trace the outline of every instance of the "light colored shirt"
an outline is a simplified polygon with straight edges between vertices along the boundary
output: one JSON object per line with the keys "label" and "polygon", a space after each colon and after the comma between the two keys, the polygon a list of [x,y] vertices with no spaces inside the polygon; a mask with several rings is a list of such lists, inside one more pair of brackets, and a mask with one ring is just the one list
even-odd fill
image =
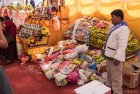
{"label": "light colored shirt", "polygon": [[128,42],[128,39],[130,32],[129,28],[126,26],[122,26],[113,31],[109,37],[107,42],[106,45],[105,52],[105,56],[113,58],[122,62],[125,61],[125,57],[126,53],[125,53]]}

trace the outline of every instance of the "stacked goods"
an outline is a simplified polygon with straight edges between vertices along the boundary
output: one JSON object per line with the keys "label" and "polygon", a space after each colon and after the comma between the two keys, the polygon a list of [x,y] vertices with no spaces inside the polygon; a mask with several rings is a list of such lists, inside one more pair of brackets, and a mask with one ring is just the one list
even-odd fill
{"label": "stacked goods", "polygon": [[18,37],[21,39],[25,39],[23,40],[27,41],[28,46],[31,47],[35,46],[39,44],[38,41],[41,41],[42,39],[46,40],[41,43],[46,44],[47,44],[47,40],[46,42],[47,39],[42,38],[45,37],[49,35],[50,34],[49,30],[45,27],[42,27],[38,25],[32,24],[25,24],[21,26],[20,26],[18,34]]}
{"label": "stacked goods", "polygon": [[[97,46],[99,46],[100,49],[102,43],[105,39],[106,34],[108,30],[109,23],[108,22],[103,20],[99,20],[98,18],[92,17],[94,18],[90,17],[84,17],[82,18],[78,19],[75,24],[71,25],[65,33],[65,37],[66,37],[72,38],[73,37],[77,40],[85,42],[89,43],[87,42],[91,41],[90,42],[89,44]],[[78,24],[79,19],[81,21]],[[95,42],[97,43],[94,43]]]}
{"label": "stacked goods", "polygon": [[41,26],[36,24],[23,24],[25,25],[21,25],[18,30],[18,38],[21,43],[21,45],[23,49],[23,50],[22,52],[29,55],[38,54],[44,53],[47,48],[48,42],[48,40],[50,33],[49,29],[46,27]]}
{"label": "stacked goods", "polygon": [[93,18],[88,17],[90,18],[85,18],[82,20],[80,22],[76,30],[74,35],[76,36],[74,36],[76,40],[83,41],[84,42],[88,42],[89,36],[89,31],[92,26],[92,24],[91,19]]}
{"label": "stacked goods", "polygon": [[131,55],[138,51],[140,48],[140,44],[139,40],[135,37],[133,33],[132,32],[129,36],[128,44],[127,47],[126,51],[127,55]]}
{"label": "stacked goods", "polygon": [[21,38],[29,38],[33,36],[34,35],[38,35],[42,32],[40,32],[41,30],[41,26],[32,24],[28,25],[30,24],[23,24],[25,25],[21,25],[19,29],[18,36]]}
{"label": "stacked goods", "polygon": [[88,42],[89,40],[89,32],[91,27],[95,24],[96,20],[99,20],[96,18],[88,17],[84,17],[79,19],[74,23],[76,24],[71,25],[65,33],[64,36],[66,37],[73,38],[74,36],[74,39],[79,40],[77,41]]}
{"label": "stacked goods", "polygon": [[106,39],[109,27],[109,22],[102,20],[97,20],[95,24],[95,26],[94,26],[90,29],[90,33],[89,44],[94,47],[101,49],[103,48],[103,45]]}
{"label": "stacked goods", "polygon": [[101,55],[101,50],[97,50],[95,49],[93,50],[89,50],[87,53],[87,55],[91,56],[92,58],[96,60],[97,63],[99,63],[103,61],[104,60],[106,59]]}
{"label": "stacked goods", "polygon": [[64,34],[64,35],[67,39],[71,39],[73,32],[72,32],[74,28],[74,24],[73,24],[69,26],[67,30]]}
{"label": "stacked goods", "polygon": [[104,28],[96,27],[98,26],[93,26],[90,31],[90,35],[89,42],[90,45],[99,49],[102,49],[107,36],[108,28],[109,27]]}
{"label": "stacked goods", "polygon": [[[64,86],[68,83],[77,83],[78,85],[82,85],[88,82],[96,79],[102,81],[103,81],[103,79],[99,73],[98,74],[100,66],[105,66],[106,61],[105,63],[104,59],[98,59],[101,58],[101,51],[99,50],[94,50],[88,51],[88,47],[85,45],[81,45],[76,43],[78,42],[71,40],[68,40],[64,41],[60,41],[57,45],[57,47],[51,47],[48,52],[48,50],[47,49],[47,54],[41,64],[41,67],[45,74],[48,80],[54,79],[55,81],[57,86]],[[53,48],[58,48],[57,51]],[[97,57],[99,58],[94,58]]]}

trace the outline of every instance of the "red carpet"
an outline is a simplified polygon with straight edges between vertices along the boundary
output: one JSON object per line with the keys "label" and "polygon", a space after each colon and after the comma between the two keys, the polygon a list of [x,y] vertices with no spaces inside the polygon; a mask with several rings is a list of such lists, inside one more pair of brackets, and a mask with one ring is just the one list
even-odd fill
{"label": "red carpet", "polygon": [[[67,86],[63,87],[57,87],[54,81],[55,80],[50,81],[46,79],[45,75],[43,74],[41,70],[37,65],[37,64],[32,63],[28,63],[24,65],[22,65],[19,63],[15,63],[11,64],[4,66],[6,73],[10,81],[12,87],[15,94],[74,94],[73,89],[74,89],[78,87],[77,85],[69,84]],[[140,88],[132,89],[124,88],[124,94],[140,94]]]}
{"label": "red carpet", "polygon": [[68,84],[67,86],[63,87],[57,87],[54,81],[55,80],[50,81],[46,79],[45,75],[44,75],[39,67],[38,68],[36,64],[28,64],[30,63],[23,65],[22,65],[18,63],[14,63],[14,64],[7,65],[5,66],[5,70],[9,79],[15,94],[74,94],[73,89],[77,87],[76,85]]}

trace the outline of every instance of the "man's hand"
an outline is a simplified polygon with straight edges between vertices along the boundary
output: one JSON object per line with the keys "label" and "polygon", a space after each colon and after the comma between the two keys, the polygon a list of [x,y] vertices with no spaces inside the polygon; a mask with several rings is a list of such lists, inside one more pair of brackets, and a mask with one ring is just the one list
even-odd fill
{"label": "man's hand", "polygon": [[119,65],[121,62],[115,59],[113,59],[113,64],[115,65]]}
{"label": "man's hand", "polygon": [[3,31],[4,29],[3,23],[4,24],[5,23],[1,22],[0,23],[0,31]]}
{"label": "man's hand", "polygon": [[0,23],[0,48],[7,48],[8,46],[7,40],[6,39],[4,35],[3,34],[3,30],[4,28],[1,21]]}

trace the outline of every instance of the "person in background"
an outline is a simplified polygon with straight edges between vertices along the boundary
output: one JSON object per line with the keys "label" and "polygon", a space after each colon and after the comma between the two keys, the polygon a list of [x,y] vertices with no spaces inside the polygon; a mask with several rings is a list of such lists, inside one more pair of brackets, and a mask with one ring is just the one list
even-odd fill
{"label": "person in background", "polygon": [[[13,94],[13,92],[10,86],[9,82],[5,73],[1,65],[0,68],[0,94]],[[4,49],[8,47],[8,44],[6,39],[3,34],[3,29],[4,29],[2,21],[0,19],[0,48]]]}
{"label": "person in background", "polygon": [[122,89],[122,72],[123,62],[125,61],[125,57],[126,53],[125,53],[128,42],[128,39],[130,31],[126,23],[123,21],[124,17],[123,11],[119,9],[117,9],[111,12],[112,19],[111,19],[113,26],[110,28],[108,36],[106,42],[104,46],[104,56],[106,57],[107,61],[107,67],[106,65],[107,69],[108,77],[109,84],[113,92],[113,94],[123,94]]}
{"label": "person in background", "polygon": [[[5,52],[5,49],[4,49],[0,47],[0,58],[3,59],[5,55],[4,56]],[[3,24],[3,30],[2,31],[4,31],[4,27],[5,27],[3,22],[4,22],[4,18],[2,17],[0,17],[0,22],[2,22]],[[2,32],[2,33],[3,33],[4,32]]]}
{"label": "person in background", "polygon": [[13,23],[13,19],[9,19],[11,18],[9,16],[5,16],[4,18],[5,22],[4,20],[5,25],[5,29],[7,32],[9,28],[11,30],[10,34],[15,38],[17,33],[17,31],[16,33],[17,28],[14,22]]}
{"label": "person in background", "polygon": [[30,4],[32,5],[33,9],[35,9],[35,4],[34,0],[30,0]]}
{"label": "person in background", "polygon": [[5,58],[7,63],[11,63],[13,61],[17,59],[17,55],[16,40],[17,28],[13,21],[11,21],[11,19],[7,16],[4,17],[5,21],[4,20],[5,27],[4,31],[5,37],[6,37],[8,41],[8,45],[9,45],[7,49],[5,51]]}
{"label": "person in background", "polygon": [[3,34],[4,27],[3,23],[4,19],[2,17],[2,20],[0,16],[0,48],[4,48],[4,49],[8,47],[8,44],[6,39],[4,35]]}
{"label": "person in background", "polygon": [[4,9],[3,17],[4,16],[8,16],[8,9]]}

